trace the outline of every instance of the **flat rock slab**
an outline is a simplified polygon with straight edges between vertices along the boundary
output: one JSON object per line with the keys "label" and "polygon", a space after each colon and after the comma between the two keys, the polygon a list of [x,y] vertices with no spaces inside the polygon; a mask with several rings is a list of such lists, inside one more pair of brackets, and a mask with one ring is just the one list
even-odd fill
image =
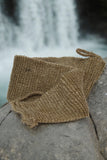
{"label": "flat rock slab", "polygon": [[[9,112],[8,116],[2,121],[0,128],[0,160],[100,160],[101,158],[97,142],[96,141],[96,136],[93,127],[89,118],[87,118],[74,122],[67,123],[53,124],[43,124],[34,129],[30,129],[21,123],[20,118],[13,112]],[[7,109],[11,107],[8,104]]]}
{"label": "flat rock slab", "polygon": [[107,91],[107,66],[104,72],[94,87],[91,93],[88,101],[89,103],[90,117],[79,120],[74,122],[55,124],[43,124],[33,129],[29,129],[27,126],[23,125],[21,121],[19,116],[15,113],[11,111],[11,108],[9,104],[5,105],[4,107],[0,109],[0,160],[107,160],[107,154],[106,150],[107,144]]}

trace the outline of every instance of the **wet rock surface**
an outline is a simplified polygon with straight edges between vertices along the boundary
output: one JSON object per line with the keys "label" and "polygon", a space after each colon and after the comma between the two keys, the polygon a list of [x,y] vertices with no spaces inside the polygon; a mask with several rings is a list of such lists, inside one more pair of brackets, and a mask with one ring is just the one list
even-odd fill
{"label": "wet rock surface", "polygon": [[106,160],[107,158],[107,66],[105,70],[100,78],[93,88],[88,100],[90,113],[90,117],[79,120],[74,122],[55,124],[41,124],[33,129],[29,129],[27,126],[23,125],[21,121],[19,116],[11,110],[11,106],[8,104],[0,109],[0,160]]}

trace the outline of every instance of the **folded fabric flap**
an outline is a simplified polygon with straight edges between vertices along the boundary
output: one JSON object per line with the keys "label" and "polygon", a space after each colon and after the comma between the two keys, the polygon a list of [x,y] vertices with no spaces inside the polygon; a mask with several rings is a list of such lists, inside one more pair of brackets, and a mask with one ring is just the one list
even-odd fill
{"label": "folded fabric flap", "polygon": [[26,102],[31,101],[38,99],[39,97],[40,99],[40,95],[41,97],[44,93],[40,91],[34,91],[36,92],[29,93],[24,96],[20,98],[20,101],[28,101]]}
{"label": "folded fabric flap", "polygon": [[59,64],[67,66],[72,66],[74,68],[78,68],[84,71],[85,73],[83,81],[84,93],[87,99],[93,86],[96,82],[102,73],[104,69],[105,65],[105,63],[103,59],[98,55],[92,52],[91,52],[81,49],[78,48],[76,51],[77,51],[77,53],[85,57],[88,57],[86,58],[69,57],[58,57],[60,58],[52,57],[48,57],[38,58],[45,61]]}
{"label": "folded fabric flap", "polygon": [[72,68],[69,66],[65,66],[42,61],[43,60],[39,60],[30,58],[23,56],[15,56],[14,61],[11,77],[9,85],[7,96],[8,101],[11,101],[20,100],[29,96],[33,94],[33,93],[35,94],[44,93],[58,82],[61,73],[69,70]]}
{"label": "folded fabric flap", "polygon": [[30,126],[31,128],[36,126],[39,123],[55,123],[71,121],[77,120],[89,116],[88,106],[86,100],[83,90],[83,78],[84,72],[79,69],[75,69],[64,73],[62,73],[59,81],[58,84],[57,84],[39,98],[38,99],[31,102],[23,102],[19,101],[12,103],[12,107],[15,112],[20,113],[22,118],[22,122]]}

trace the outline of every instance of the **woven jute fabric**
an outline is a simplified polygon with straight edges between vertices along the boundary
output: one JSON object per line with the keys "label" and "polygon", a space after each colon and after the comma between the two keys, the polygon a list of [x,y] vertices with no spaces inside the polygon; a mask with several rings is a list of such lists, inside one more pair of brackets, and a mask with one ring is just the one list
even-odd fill
{"label": "woven jute fabric", "polygon": [[89,110],[87,102],[87,98],[93,86],[98,79],[102,72],[105,66],[105,63],[101,57],[92,52],[89,52],[82,49],[76,49],[77,53],[82,56],[82,58],[70,57],[58,57],[60,58],[52,57],[45,57],[41,58],[35,57],[31,58],[24,56],[16,55],[14,58],[14,62],[11,75],[7,96],[7,98],[12,107],[12,110],[20,114],[22,119],[22,122],[32,128],[36,126],[40,123],[55,123],[72,121],[81,119],[89,116]]}

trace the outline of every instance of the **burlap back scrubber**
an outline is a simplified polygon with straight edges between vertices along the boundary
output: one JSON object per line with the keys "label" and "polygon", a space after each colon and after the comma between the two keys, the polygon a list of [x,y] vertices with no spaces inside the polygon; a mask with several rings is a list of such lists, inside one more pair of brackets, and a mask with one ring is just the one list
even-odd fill
{"label": "burlap back scrubber", "polygon": [[14,63],[11,75],[7,96],[7,98],[12,107],[12,111],[13,110],[21,115],[22,122],[28,125],[32,128],[38,125],[38,123],[55,123],[72,121],[87,117],[89,116],[89,111],[88,106],[86,100],[94,84],[98,79],[102,72],[104,68],[105,64],[101,57],[91,52],[86,51],[81,49],[76,49],[77,53],[87,58],[66,57],[54,58],[56,57],[38,58],[30,58],[23,56],[15,56]]}

